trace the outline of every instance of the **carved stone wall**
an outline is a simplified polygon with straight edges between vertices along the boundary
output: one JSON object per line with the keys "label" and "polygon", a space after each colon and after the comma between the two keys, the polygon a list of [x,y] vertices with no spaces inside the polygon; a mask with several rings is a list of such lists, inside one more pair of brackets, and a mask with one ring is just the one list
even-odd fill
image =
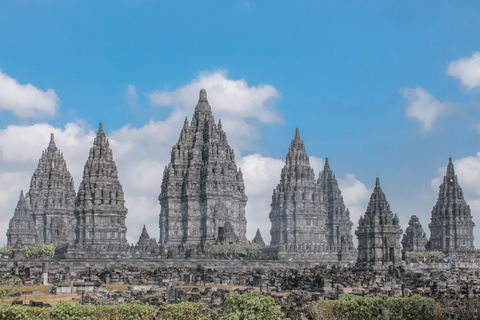
{"label": "carved stone wall", "polygon": [[380,186],[378,177],[364,216],[360,217],[359,224],[356,233],[358,240],[358,255],[357,264],[360,268],[375,269],[383,269],[395,266],[400,262],[400,237],[402,233],[397,215],[393,215],[385,196]]}
{"label": "carved stone wall", "polygon": [[402,256],[408,251],[425,251],[427,240],[425,233],[421,224],[417,216],[416,215],[412,215],[404,234],[401,242],[402,244]]}
{"label": "carved stone wall", "polygon": [[[236,166],[234,151],[229,145],[221,123],[216,124],[206,95],[206,91],[202,89],[191,123],[186,119],[178,141],[172,148],[171,161],[165,169],[159,199],[161,206],[159,221],[160,229],[160,244],[170,246],[202,246],[216,243],[222,240],[230,242],[234,239],[241,241],[246,241],[246,227],[245,208],[247,200],[242,173]],[[228,239],[223,237],[228,234]]]}
{"label": "carved stone wall", "polygon": [[451,158],[450,158],[447,166],[446,175],[444,176],[443,181],[439,188],[438,200],[431,212],[431,223],[429,224],[430,232],[430,238],[427,245],[428,249],[434,251],[442,251],[449,254],[459,250],[472,250],[474,247],[473,242],[474,238],[473,233],[473,228],[475,224],[472,219],[471,211],[469,206],[464,199],[462,189],[458,183],[458,181]]}
{"label": "carved stone wall", "polygon": [[80,186],[76,201],[75,215],[76,219],[76,244],[101,245],[115,245],[127,243],[126,234],[127,229],[125,222],[127,210],[124,204],[124,196],[123,189],[118,178],[118,174],[116,165],[113,159],[113,153],[109,146],[109,142],[103,129],[103,124],[101,123],[88,159],[85,165],[83,179]]}
{"label": "carved stone wall", "polygon": [[[23,229],[23,234],[20,239],[24,245],[43,243],[50,244],[59,245],[75,241],[75,228],[74,205],[76,193],[74,187],[74,182],[62,154],[56,146],[53,133],[48,148],[42,154],[37,168],[32,177],[29,191],[23,199],[23,192],[22,192],[16,212],[8,230],[7,235],[9,244],[15,244],[18,233],[15,229],[19,227]],[[22,222],[20,223],[14,222],[18,220]],[[19,216],[23,217],[19,220]]]}

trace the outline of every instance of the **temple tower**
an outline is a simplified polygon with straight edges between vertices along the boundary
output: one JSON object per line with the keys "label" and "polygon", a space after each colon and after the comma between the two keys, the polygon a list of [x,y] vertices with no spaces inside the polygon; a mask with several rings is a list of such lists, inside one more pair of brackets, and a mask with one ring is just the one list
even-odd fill
{"label": "temple tower", "polygon": [[416,215],[412,215],[404,234],[401,242],[402,246],[402,256],[408,251],[425,251],[427,240],[425,233],[421,224],[417,216]]}
{"label": "temple tower", "polygon": [[28,204],[24,196],[23,190],[22,190],[13,216],[10,221],[8,230],[7,231],[7,245],[12,246],[19,242],[20,242],[24,245],[33,245],[37,243],[37,235],[35,227],[35,222],[32,215]]}
{"label": "temple tower", "polygon": [[369,201],[365,215],[360,217],[358,228],[355,233],[358,239],[358,253],[357,266],[369,269],[384,269],[387,267],[394,266],[400,262],[400,237],[402,233],[397,215],[393,214],[382,190],[377,176],[374,190]]}
{"label": "temple tower", "polygon": [[197,247],[222,242],[246,241],[246,225],[245,208],[247,200],[242,173],[236,166],[234,151],[229,145],[221,123],[216,124],[207,98],[206,91],[202,89],[191,123],[186,118],[178,141],[173,147],[171,153],[171,162],[165,167],[159,200],[161,205],[159,220],[160,232],[160,244],[176,247]]}
{"label": "temple tower", "polygon": [[[52,132],[48,148],[42,154],[37,168],[32,177],[29,191],[25,196],[24,200],[20,201],[21,205],[20,211],[23,217],[30,216],[28,219],[33,220],[33,224],[30,229],[33,234],[26,236],[25,240],[21,239],[24,245],[44,243],[58,245],[73,242],[75,238],[75,218],[74,214],[75,204],[75,195],[74,182],[62,154],[56,146],[53,133]],[[36,239],[33,243],[28,239]],[[11,234],[16,233],[12,230]]]}
{"label": "temple tower", "polygon": [[474,249],[474,243],[473,228],[475,224],[472,219],[471,211],[463,196],[463,193],[458,181],[451,158],[449,158],[446,173],[439,188],[439,192],[437,201],[431,212],[431,223],[429,224],[430,232],[430,238],[427,244],[427,249],[434,251],[443,251],[446,255],[459,250],[465,249],[469,250]]}
{"label": "temple tower", "polygon": [[58,245],[75,241],[75,218],[74,214],[76,193],[73,179],[68,169],[62,153],[58,149],[55,143],[53,132],[48,148],[43,152],[37,168],[31,180],[30,189],[26,196],[30,205],[36,223],[36,227],[38,238],[37,242]]}
{"label": "temple tower", "polygon": [[350,214],[344,203],[343,198],[336,179],[329,166],[328,158],[326,157],[324,169],[320,174],[317,183],[318,189],[322,195],[323,200],[327,213],[326,226],[326,230],[328,245],[337,247],[340,261],[354,260],[356,258],[356,254],[352,238],[352,233],[351,229],[353,224],[350,218]]}
{"label": "temple tower", "polygon": [[118,173],[115,161],[113,159],[113,153],[109,146],[109,142],[103,129],[103,124],[100,123],[99,129],[92,148],[91,147],[89,157],[85,165],[83,177],[76,200],[75,216],[76,218],[76,243],[81,244],[106,245],[112,245],[127,244],[125,219],[126,219],[127,210],[124,204],[124,192],[118,178]]}
{"label": "temple tower", "polygon": [[326,254],[329,260],[334,259],[331,252],[327,252],[327,242],[325,225],[327,213],[322,201],[322,195],[317,189],[313,170],[310,165],[309,159],[297,128],[286,157],[285,165],[282,170],[279,185],[273,190],[271,209],[269,216],[271,223],[271,247],[276,247],[279,259],[286,258],[317,259]]}

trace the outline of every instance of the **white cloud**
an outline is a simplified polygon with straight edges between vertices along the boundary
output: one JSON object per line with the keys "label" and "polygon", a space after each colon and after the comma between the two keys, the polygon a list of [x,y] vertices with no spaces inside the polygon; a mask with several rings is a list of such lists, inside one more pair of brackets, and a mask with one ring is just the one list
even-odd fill
{"label": "white cloud", "polygon": [[209,102],[216,120],[221,119],[231,145],[235,147],[236,152],[251,149],[260,138],[260,124],[277,124],[283,121],[281,114],[276,110],[275,103],[281,98],[281,94],[272,86],[267,84],[261,84],[257,87],[249,86],[245,80],[234,80],[227,78],[227,71],[218,71],[211,73],[205,72],[188,84],[173,91],[158,91],[148,94],[152,105],[161,107],[170,106],[175,107],[170,116],[181,114],[190,118],[198,101],[199,90],[206,89]]}
{"label": "white cloud", "polygon": [[271,224],[269,219],[270,207],[273,190],[279,182],[281,170],[285,161],[268,157],[264,157],[258,154],[253,154],[242,157],[238,162],[238,165],[242,170],[245,183],[245,188],[248,199],[246,211],[247,219],[247,239],[253,240],[258,227],[266,244],[270,243],[270,232]]}
{"label": "white cloud", "polygon": [[470,57],[463,57],[456,61],[450,63],[447,68],[447,75],[451,76],[455,78],[460,81],[463,86],[468,90],[472,89],[475,87],[480,86],[480,52],[476,52]]}
{"label": "white cloud", "polygon": [[365,212],[367,207],[368,202],[371,192],[365,185],[357,179],[354,174],[345,174],[344,178],[338,178],[338,184],[344,198],[344,202],[349,210],[351,219],[353,223],[352,231],[353,239],[355,244],[357,243],[357,239],[354,233],[357,228],[359,219]]}
{"label": "white cloud", "polygon": [[126,100],[130,108],[134,109],[138,107],[138,97],[136,92],[136,88],[132,85],[128,85],[127,90],[126,96]]}
{"label": "white cloud", "polygon": [[427,91],[420,87],[415,88],[404,88],[400,89],[400,93],[406,98],[408,102],[407,107],[405,112],[407,117],[416,120],[420,122],[423,130],[428,131],[432,130],[435,121],[441,117],[450,114],[454,109],[455,105],[447,102],[440,102]]}
{"label": "white cloud", "polygon": [[17,80],[10,77],[5,73],[0,72],[0,109],[11,111],[18,117],[54,117],[60,105],[60,101],[56,94],[54,89],[41,90],[31,84],[20,85]]}

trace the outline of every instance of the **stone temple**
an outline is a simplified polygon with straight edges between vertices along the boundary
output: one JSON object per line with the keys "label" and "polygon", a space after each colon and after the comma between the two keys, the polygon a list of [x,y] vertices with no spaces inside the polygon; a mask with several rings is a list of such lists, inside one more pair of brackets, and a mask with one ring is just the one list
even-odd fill
{"label": "stone temple", "polygon": [[272,224],[271,231],[271,247],[276,249],[280,259],[290,258],[305,259],[316,258],[333,261],[354,259],[354,249],[351,237],[351,223],[348,212],[345,207],[336,179],[331,171],[327,159],[325,165],[325,169],[320,175],[317,183],[303,142],[300,138],[299,132],[296,128],[295,136],[290,145],[286,158],[285,165],[282,170],[279,185],[273,190],[271,209],[269,216]]}
{"label": "stone temple", "polygon": [[[170,163],[165,167],[159,200],[161,206],[159,218],[160,237],[158,242],[149,235],[145,226],[137,243],[133,245],[127,244],[126,209],[124,194],[108,139],[101,123],[84,168],[83,179],[77,193],[62,153],[57,148],[53,134],[47,148],[42,154],[26,195],[22,190],[7,232],[8,243],[19,253],[17,257],[25,256],[25,246],[43,243],[56,245],[55,259],[82,262],[98,259],[116,265],[120,260],[126,265],[133,261],[139,265],[157,265],[162,259],[207,258],[209,245],[247,242],[245,209],[247,200],[242,172],[236,165],[234,151],[229,145],[220,121],[216,124],[205,90],[201,91],[191,122],[185,121],[177,143],[172,147]],[[358,254],[352,242],[352,221],[327,157],[324,168],[317,180],[297,128],[289,147],[278,185],[273,191],[269,216],[271,224],[271,243],[266,245],[258,229],[253,242],[263,249],[255,258],[259,264],[272,260],[283,266],[295,263],[343,265],[355,261],[359,269],[387,270],[400,264],[400,237],[402,233],[397,215],[393,214],[377,179],[364,216],[360,218],[356,234],[358,238]],[[428,242],[417,216],[412,216],[402,241],[403,251],[436,250],[467,257],[478,255],[473,246],[473,229],[475,225],[469,207],[465,201],[450,158],[445,176],[439,190],[438,199],[431,213],[430,238]]]}
{"label": "stone temple", "polygon": [[358,228],[355,233],[358,239],[358,250],[357,267],[369,269],[382,269],[396,266],[401,261],[400,250],[400,237],[402,233],[397,215],[393,214],[382,190],[377,176],[374,190],[371,196],[364,216],[360,217]]}
{"label": "stone temple", "polygon": [[80,186],[75,205],[75,213],[76,223],[75,232],[76,236],[75,241],[78,244],[97,245],[110,245],[127,244],[126,233],[126,221],[127,210],[124,204],[124,196],[123,189],[118,178],[118,173],[115,161],[113,159],[113,153],[109,146],[109,142],[103,129],[103,124],[101,123],[88,159],[85,165],[83,179]]}
{"label": "stone temple", "polygon": [[439,192],[437,201],[431,212],[431,223],[429,224],[430,232],[430,238],[427,244],[427,249],[434,251],[442,251],[447,254],[453,253],[459,250],[470,250],[474,249],[473,240],[474,240],[473,231],[475,224],[472,220],[470,208],[463,197],[463,193],[458,181],[451,158],[449,158],[446,173],[439,188]]}
{"label": "stone temple", "polygon": [[159,220],[160,232],[159,244],[169,247],[175,247],[181,249],[191,248],[203,250],[205,245],[228,242],[246,241],[246,225],[245,208],[247,200],[242,172],[236,167],[234,150],[229,146],[226,135],[222,128],[221,120],[216,124],[207,98],[206,91],[202,89],[191,123],[186,118],[178,141],[173,147],[171,153],[171,162],[165,167],[159,198],[161,208]]}
{"label": "stone temple", "polygon": [[404,256],[406,252],[411,251],[425,251],[426,247],[427,239],[425,233],[421,224],[417,216],[416,215],[412,215],[404,234],[401,242],[402,246],[402,255]]}
{"label": "stone temple", "polygon": [[22,191],[14,216],[10,222],[7,234],[8,244],[13,245],[19,240],[25,245],[42,243],[58,245],[75,240],[74,226],[75,222],[74,210],[75,206],[75,192],[73,179],[68,169],[62,154],[56,146],[53,133],[47,149],[43,152],[37,168],[32,177],[29,191],[24,197]]}

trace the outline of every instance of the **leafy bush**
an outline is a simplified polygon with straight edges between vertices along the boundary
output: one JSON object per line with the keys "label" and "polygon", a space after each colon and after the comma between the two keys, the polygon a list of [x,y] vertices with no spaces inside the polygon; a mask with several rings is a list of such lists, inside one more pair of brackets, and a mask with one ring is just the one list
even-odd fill
{"label": "leafy bush", "polygon": [[12,247],[10,246],[5,246],[1,248],[0,249],[0,257],[12,257],[13,255]]}
{"label": "leafy bush", "polygon": [[52,257],[54,256],[55,252],[55,246],[51,244],[37,244],[39,245],[29,246],[26,249],[26,255],[27,259],[37,258]]}
{"label": "leafy bush", "polygon": [[203,303],[185,302],[177,304],[167,304],[162,306],[163,311],[161,311],[162,319],[171,320],[188,320],[192,319],[205,320],[215,319],[219,312],[215,309],[213,310],[209,309],[207,304]]}
{"label": "leafy bush", "polygon": [[13,294],[13,293],[17,292],[18,288],[22,286],[22,281],[19,279],[15,279],[8,273],[7,273],[0,278],[0,299],[1,299],[6,296]]}
{"label": "leafy bush", "polygon": [[0,320],[22,319],[67,320],[74,320],[78,319],[89,320],[132,320],[151,319],[156,316],[156,308],[152,306],[146,306],[138,302],[133,302],[126,304],[111,306],[92,306],[82,305],[75,303],[60,302],[51,308],[36,308],[18,305],[0,304]]}
{"label": "leafy bush", "polygon": [[225,310],[226,315],[220,318],[222,320],[274,320],[280,319],[283,315],[279,307],[275,304],[275,300],[271,297],[262,295],[258,292],[254,291],[250,291],[242,294],[235,292],[226,294],[225,299],[227,304]]}
{"label": "leafy bush", "polygon": [[427,262],[441,262],[445,256],[444,252],[438,251],[407,251],[405,255],[407,260],[412,260],[423,261],[424,257],[426,258]]}
{"label": "leafy bush", "polygon": [[415,296],[407,297],[403,298],[399,296],[391,297],[387,299],[385,305],[389,310],[388,314],[392,320],[399,320],[403,319],[407,320],[424,319],[429,319],[434,312],[435,308],[435,301],[432,299],[426,298],[416,295]]}
{"label": "leafy bush", "polygon": [[374,296],[367,296],[363,297],[359,296],[343,294],[338,301],[329,300],[329,301],[312,302],[309,306],[309,311],[313,319],[318,320],[324,320],[331,319],[336,320],[345,319],[352,320],[375,319],[383,319],[380,309],[382,307],[388,307],[388,315],[391,320],[405,320],[426,319],[431,318],[435,310],[435,303],[433,299],[425,298],[419,296],[405,297],[403,298],[399,296],[391,297],[382,295]]}
{"label": "leafy bush", "polygon": [[255,243],[241,242],[230,244],[226,244],[212,245],[209,249],[208,253],[212,256],[225,257],[235,258],[240,257],[250,257],[255,256],[259,254],[261,250],[261,246]]}

